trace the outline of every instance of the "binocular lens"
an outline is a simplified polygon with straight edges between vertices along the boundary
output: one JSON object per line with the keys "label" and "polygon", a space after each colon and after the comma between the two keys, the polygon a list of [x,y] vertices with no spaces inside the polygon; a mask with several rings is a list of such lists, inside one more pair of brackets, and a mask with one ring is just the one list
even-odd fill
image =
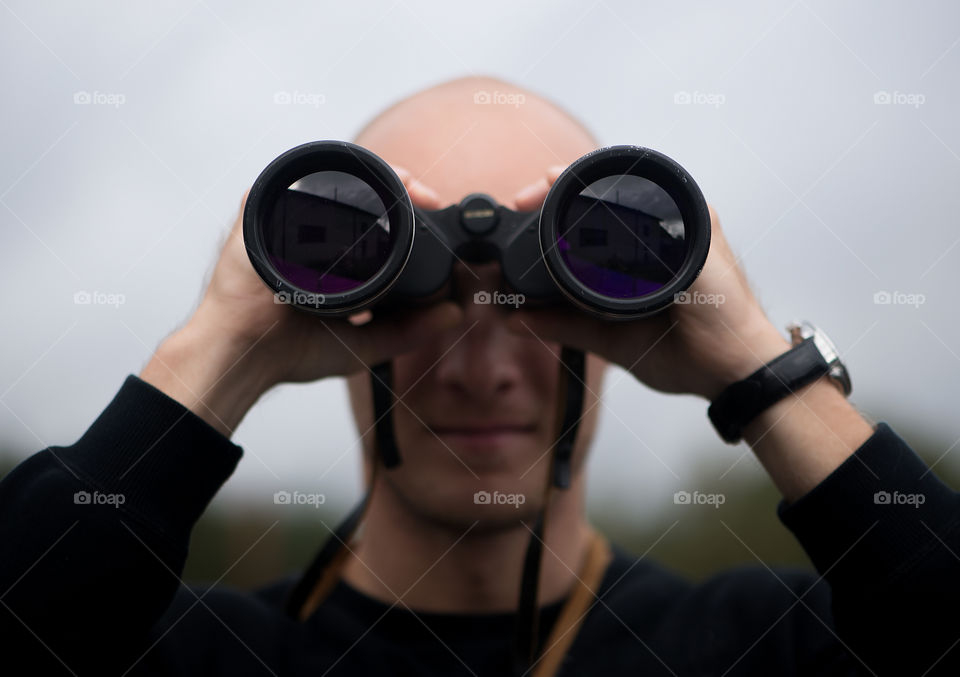
{"label": "binocular lens", "polygon": [[369,184],[354,175],[339,171],[318,171],[298,179],[279,194],[267,216],[261,223],[261,237],[267,255],[276,272],[293,285],[308,292],[323,294],[342,293],[359,287],[375,276],[384,266],[394,245],[387,210],[382,200]]}
{"label": "binocular lens", "polygon": [[677,276],[687,255],[683,220],[679,208],[666,191],[648,179],[633,174],[607,176],[594,181],[567,202],[559,217],[556,246],[567,269],[580,283],[600,295],[621,299],[644,297],[658,291]]}

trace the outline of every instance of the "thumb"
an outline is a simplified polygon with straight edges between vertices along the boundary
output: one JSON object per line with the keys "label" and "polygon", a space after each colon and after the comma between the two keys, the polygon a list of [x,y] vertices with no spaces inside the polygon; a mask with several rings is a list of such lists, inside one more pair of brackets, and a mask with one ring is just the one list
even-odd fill
{"label": "thumb", "polygon": [[577,349],[603,354],[603,338],[606,334],[601,320],[582,313],[567,309],[526,309],[512,312],[507,320],[507,325],[510,330],[518,335],[530,338],[538,338],[543,341],[552,341]]}
{"label": "thumb", "polygon": [[367,364],[374,364],[414,349],[438,333],[457,326],[463,321],[464,314],[460,306],[451,301],[444,301],[424,308],[407,308],[394,312],[374,316],[368,324],[356,328],[362,349],[360,353]]}

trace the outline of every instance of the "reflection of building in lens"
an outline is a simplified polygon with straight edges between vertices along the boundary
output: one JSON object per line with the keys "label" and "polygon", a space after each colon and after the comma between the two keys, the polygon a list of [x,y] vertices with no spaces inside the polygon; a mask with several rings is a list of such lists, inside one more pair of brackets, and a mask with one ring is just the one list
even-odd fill
{"label": "reflection of building in lens", "polygon": [[338,200],[288,189],[278,199],[274,207],[274,212],[264,233],[266,248],[279,272],[296,286],[313,291],[326,292],[346,291],[358,286],[375,275],[383,265],[389,253],[390,241],[385,210],[376,213]]}
{"label": "reflection of building in lens", "polygon": [[571,200],[562,222],[559,245],[562,255],[576,277],[595,290],[608,295],[620,297],[639,296],[656,290],[671,280],[680,269],[686,255],[686,245],[681,230],[678,236],[669,232],[664,221],[644,211],[606,200],[581,195]]}

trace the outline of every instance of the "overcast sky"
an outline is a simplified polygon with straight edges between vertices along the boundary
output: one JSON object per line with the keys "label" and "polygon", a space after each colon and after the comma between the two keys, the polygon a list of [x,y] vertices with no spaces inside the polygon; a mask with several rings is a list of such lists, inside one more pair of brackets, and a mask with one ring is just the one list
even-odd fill
{"label": "overcast sky", "polygon": [[[566,1],[239,3],[209,0],[158,3],[1,1],[0,6],[0,158],[0,304],[4,319],[0,372],[0,440],[24,455],[50,444],[70,444],[85,430],[130,373],[137,373],[161,340],[193,309],[243,191],[274,156],[308,139],[349,139],[370,116],[399,97],[445,79],[470,74],[496,75],[553,98],[587,123],[605,144],[634,143],[663,151],[690,170],[713,205],[771,317],[781,327],[794,318],[807,318],[828,331],[849,364],[857,406],[894,424],[927,429],[945,440],[944,453],[960,435],[956,381],[960,371],[960,322],[956,314],[960,261],[960,8],[955,2],[680,2]],[[591,493],[639,510],[656,510],[668,493],[687,486],[703,464],[736,475],[757,470],[745,446],[725,447],[709,425],[702,400],[654,394],[619,372],[610,375],[591,472]],[[355,436],[340,380],[279,388],[263,399],[234,434],[248,454],[218,500],[232,501],[320,483],[332,502],[352,501],[359,485]],[[123,303],[75,304],[77,292],[96,293]]]}

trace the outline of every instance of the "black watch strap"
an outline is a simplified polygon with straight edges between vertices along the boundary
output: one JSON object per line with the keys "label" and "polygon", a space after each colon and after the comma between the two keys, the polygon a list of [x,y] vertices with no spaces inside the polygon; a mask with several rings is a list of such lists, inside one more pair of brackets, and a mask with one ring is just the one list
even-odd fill
{"label": "black watch strap", "polygon": [[829,372],[830,368],[811,337],[804,340],[757,370],[749,376],[726,387],[708,408],[708,416],[721,437],[728,443],[740,442],[743,428],[760,413],[785,397]]}

